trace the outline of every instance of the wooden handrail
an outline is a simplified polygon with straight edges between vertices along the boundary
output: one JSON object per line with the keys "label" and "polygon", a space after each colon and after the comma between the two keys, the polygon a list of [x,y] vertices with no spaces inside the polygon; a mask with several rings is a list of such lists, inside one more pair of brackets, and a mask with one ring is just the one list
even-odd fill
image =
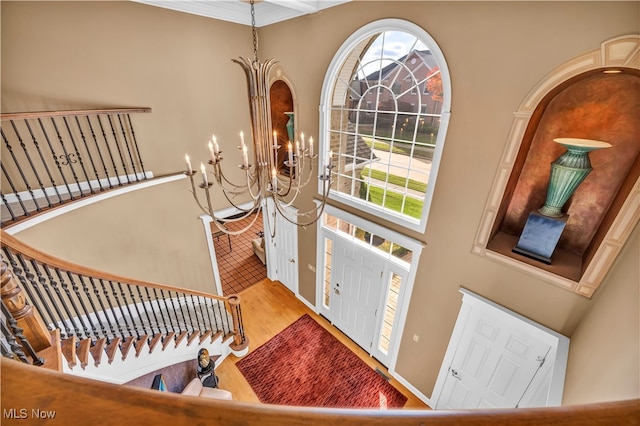
{"label": "wooden handrail", "polygon": [[117,425],[127,424],[144,425],[171,424],[175,426],[191,426],[195,424],[227,424],[273,426],[316,425],[368,426],[449,425],[481,426],[498,425],[522,426],[560,424],[567,425],[637,425],[640,417],[640,399],[633,400],[548,408],[494,409],[464,410],[437,410],[396,409],[388,410],[358,409],[331,409],[282,406],[218,400],[105,383],[35,367],[4,358],[0,361],[2,384],[3,425],[25,422],[20,416],[34,420],[38,414],[55,419],[56,424],[77,424],[80,418],[84,424]]}
{"label": "wooden handrail", "polygon": [[145,168],[142,154],[138,144],[131,116],[135,113],[150,113],[152,108],[144,107],[131,108],[106,108],[98,109],[0,113],[3,133],[2,157],[3,191],[2,195],[3,221],[2,226],[17,222],[24,218],[69,202],[109,190],[149,179],[149,171]]}
{"label": "wooden handrail", "polygon": [[77,110],[64,110],[48,111],[26,112],[0,113],[0,120],[14,120],[31,119],[70,116],[88,116],[104,114],[117,114],[140,113],[149,113],[153,110],[148,107],[137,107],[135,108],[115,108],[99,109]]}
{"label": "wooden handrail", "polygon": [[53,267],[76,274],[87,276],[108,281],[121,282],[130,284],[171,291],[184,293],[195,296],[201,296],[227,302],[233,298],[238,297],[233,295],[227,296],[221,296],[195,290],[156,283],[120,276],[83,266],[55,257],[34,248],[28,245],[1,229],[0,230],[0,239],[2,246],[5,246],[16,252],[21,253],[26,259],[35,260]]}

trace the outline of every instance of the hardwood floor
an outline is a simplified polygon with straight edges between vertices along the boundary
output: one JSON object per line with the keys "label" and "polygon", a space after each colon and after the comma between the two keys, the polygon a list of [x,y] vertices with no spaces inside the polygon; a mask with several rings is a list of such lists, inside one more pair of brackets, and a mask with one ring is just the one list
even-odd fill
{"label": "hardwood floor", "polygon": [[[316,314],[300,301],[282,284],[265,279],[240,293],[242,314],[246,333],[250,340],[250,352],[266,342],[303,315],[308,314],[362,359],[366,363],[373,368],[378,368],[388,376],[388,370],[333,326],[323,317]],[[235,365],[240,359],[230,354],[220,366],[216,367],[216,372],[220,380],[219,388],[231,391],[235,401],[254,402],[259,404],[258,398]],[[408,398],[404,408],[420,408],[429,409],[429,407],[393,378],[389,382]]]}

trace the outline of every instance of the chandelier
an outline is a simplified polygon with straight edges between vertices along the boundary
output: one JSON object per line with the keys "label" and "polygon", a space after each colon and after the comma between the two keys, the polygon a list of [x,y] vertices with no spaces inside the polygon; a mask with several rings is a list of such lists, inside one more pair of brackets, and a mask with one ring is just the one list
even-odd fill
{"label": "chandelier", "polygon": [[[272,58],[262,63],[258,58],[258,42],[255,21],[254,0],[250,0],[253,42],[253,59],[240,58],[234,61],[242,67],[247,77],[251,128],[251,141],[253,145],[253,161],[249,161],[249,150],[245,142],[244,134],[240,131],[240,147],[242,162],[239,166],[245,173],[245,180],[239,184],[233,182],[224,175],[222,168],[222,152],[214,134],[208,144],[209,155],[208,166],[200,162],[200,172],[203,180],[198,186],[204,193],[206,203],[202,203],[197,191],[194,177],[198,172],[193,170],[190,157],[186,153],[185,158],[187,166],[186,174],[190,180],[192,193],[196,202],[202,211],[213,218],[213,222],[222,233],[237,235],[249,230],[259,215],[255,214],[253,219],[243,228],[232,231],[222,224],[242,220],[262,210],[269,228],[271,237],[275,236],[276,213],[280,215],[289,222],[299,226],[307,226],[313,224],[321,217],[331,185],[332,152],[323,158],[323,167],[318,166],[319,174],[318,179],[322,184],[322,199],[315,207],[305,212],[292,212],[290,208],[303,188],[310,182],[313,171],[313,163],[319,156],[314,152],[313,139],[305,140],[303,132],[298,139],[293,135],[295,140],[289,140],[287,146],[287,158],[284,163],[286,175],[279,173],[278,164],[278,152],[279,148],[276,131],[272,127],[270,99],[270,75],[276,63]],[[227,201],[241,213],[230,218],[217,218],[212,205],[211,189],[214,183],[221,189]],[[236,200],[242,200],[241,206]]]}

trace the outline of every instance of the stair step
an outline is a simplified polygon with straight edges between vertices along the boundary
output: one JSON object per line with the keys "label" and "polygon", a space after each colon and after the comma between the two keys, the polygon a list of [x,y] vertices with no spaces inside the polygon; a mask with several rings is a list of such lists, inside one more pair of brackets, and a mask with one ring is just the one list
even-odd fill
{"label": "stair step", "polygon": [[96,367],[100,365],[106,344],[106,338],[102,338],[97,340],[93,346],[91,347],[90,352],[94,360],[94,364]]}
{"label": "stair step", "polygon": [[186,331],[182,331],[176,338],[175,347],[178,347],[179,345],[182,341],[187,336],[187,332]]}
{"label": "stair step", "polygon": [[149,353],[152,353],[155,348],[159,342],[160,342],[163,336],[162,334],[158,333],[151,338],[149,345]]}
{"label": "stair step", "polygon": [[43,368],[51,369],[56,371],[63,372],[62,361],[62,350],[60,333],[60,329],[55,329],[50,332],[51,336],[51,341],[52,345],[38,352],[38,356],[44,359],[44,363]]}
{"label": "stair step", "polygon": [[148,341],[149,337],[148,335],[142,335],[134,342],[136,357],[139,357],[140,354],[143,348],[144,348]]}
{"label": "stair step", "polygon": [[209,342],[213,343],[215,340],[223,335],[223,332],[221,331],[219,331],[217,332],[211,336],[211,341]]}
{"label": "stair step", "polygon": [[212,331],[210,330],[207,331],[201,334],[200,337],[199,344],[202,344],[206,339],[212,335]]}
{"label": "stair step", "polygon": [[222,342],[226,342],[227,340],[232,339],[235,337],[234,333],[231,332],[223,336]]}
{"label": "stair step", "polygon": [[107,353],[109,365],[110,364],[112,363],[114,359],[121,342],[122,341],[120,337],[116,337],[107,345],[106,353]]}
{"label": "stair step", "polygon": [[190,346],[193,341],[200,335],[200,331],[198,330],[194,330],[190,336],[188,338],[187,342],[187,346]]}
{"label": "stair step", "polygon": [[81,369],[85,369],[89,362],[89,353],[91,346],[91,339],[84,339],[79,342],[77,349],[77,355],[80,362]]}
{"label": "stair step", "polygon": [[120,348],[122,355],[122,360],[125,360],[127,356],[129,351],[133,345],[134,341],[134,337],[133,336],[129,336],[124,340],[120,346]]}
{"label": "stair step", "polygon": [[73,368],[77,364],[76,359],[76,339],[75,335],[70,336],[72,337],[66,339],[62,341],[61,346],[62,352],[70,368]]}
{"label": "stair step", "polygon": [[167,335],[163,340],[163,351],[165,350],[168,345],[174,337],[175,336],[175,332],[169,332]]}

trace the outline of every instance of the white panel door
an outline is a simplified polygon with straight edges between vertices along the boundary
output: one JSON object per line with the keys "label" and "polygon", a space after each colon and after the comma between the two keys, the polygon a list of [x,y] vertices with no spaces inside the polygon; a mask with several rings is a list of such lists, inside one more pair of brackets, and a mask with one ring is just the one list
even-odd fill
{"label": "white panel door", "polygon": [[378,258],[367,251],[348,241],[334,240],[331,305],[331,319],[334,325],[342,331],[360,346],[370,351],[377,326],[376,316],[379,308],[382,291],[382,275],[384,263]]}
{"label": "white panel door", "polygon": [[500,318],[474,308],[470,313],[456,351],[448,371],[436,408],[455,409],[478,408],[516,408],[539,368],[543,365],[552,346],[527,333],[522,327],[504,322]]}
{"label": "white panel door", "polygon": [[[298,258],[297,235],[298,227],[288,221],[279,214],[273,215],[273,200],[267,199],[269,208],[267,210],[271,217],[263,214],[265,225],[265,239],[267,250],[268,275],[271,280],[278,280],[296,295],[298,288]],[[272,239],[270,234],[273,232],[274,220],[275,222],[275,234]],[[295,209],[289,208],[292,215],[295,215]]]}
{"label": "white panel door", "polygon": [[295,294],[297,293],[298,267],[297,226],[289,222],[280,215],[276,215],[276,237],[275,242],[277,255],[276,262],[278,280],[282,283]]}

